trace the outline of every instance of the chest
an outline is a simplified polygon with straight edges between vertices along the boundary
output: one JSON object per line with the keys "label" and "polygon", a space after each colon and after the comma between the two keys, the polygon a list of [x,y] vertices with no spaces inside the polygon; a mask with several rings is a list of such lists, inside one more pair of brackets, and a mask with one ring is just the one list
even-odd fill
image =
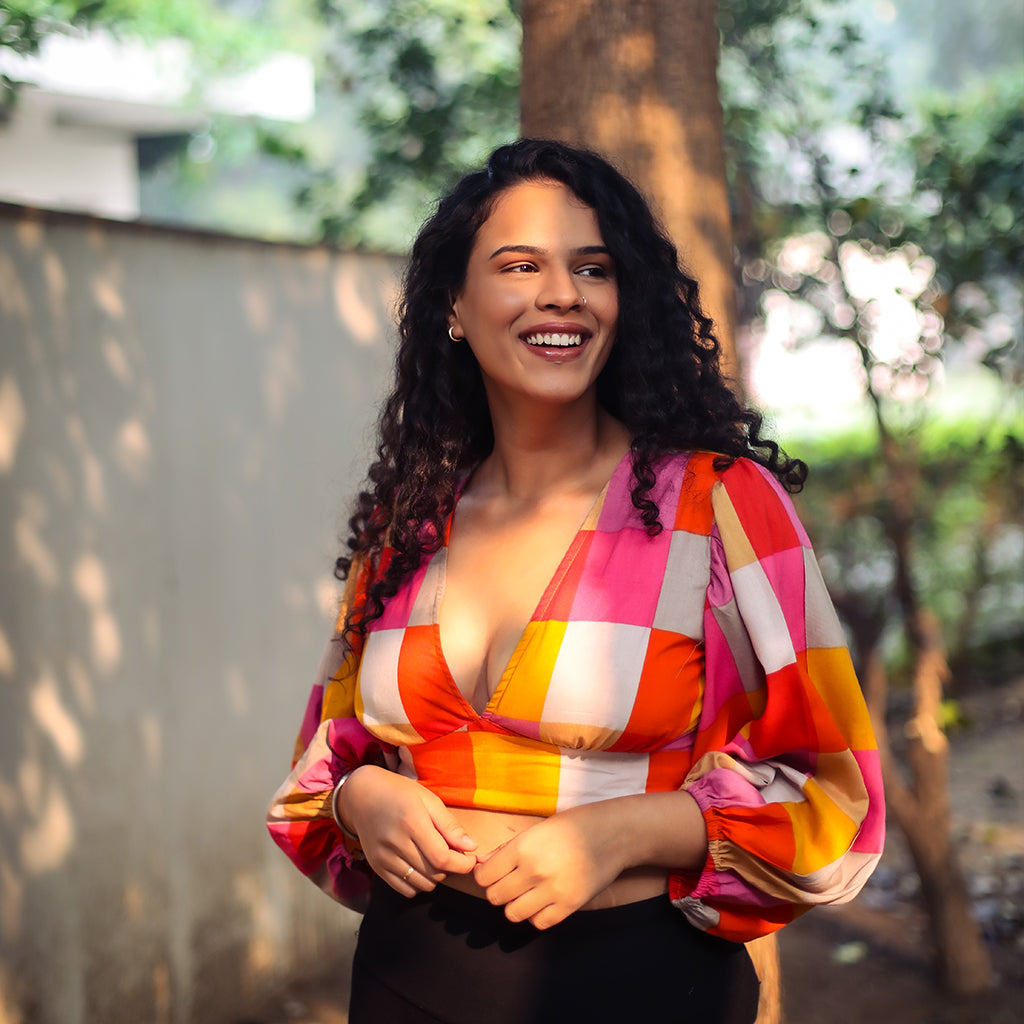
{"label": "chest", "polygon": [[438,612],[439,641],[452,676],[463,695],[479,712],[493,695],[529,623],[547,593],[557,587],[580,542],[581,525],[586,519],[593,500],[565,501],[558,506],[497,522],[470,509],[455,522],[447,549]]}
{"label": "chest", "polygon": [[614,487],[589,510],[579,506],[562,516],[502,524],[489,523],[477,534],[474,522],[453,522],[447,541],[392,598],[368,635],[357,686],[357,714],[374,734],[389,743],[432,750],[432,741],[441,737],[478,757],[478,746],[492,735],[513,736],[578,751],[650,752],[667,745],[681,752],[698,716],[704,689],[704,615],[712,577],[709,533],[686,528],[694,517],[668,514],[678,499],[678,483],[663,475],[658,500],[671,527],[651,536],[638,519],[627,486]]}
{"label": "chest", "polygon": [[[574,535],[553,574],[533,573],[529,551],[520,551],[512,566],[523,570],[540,594],[505,602],[485,600],[470,582],[456,597],[457,628],[442,637],[440,609],[446,605],[447,548],[441,548],[390,602],[368,636],[359,673],[357,714],[373,733],[390,744],[414,747],[442,737],[477,757],[479,745],[495,730],[571,750],[638,752],[656,750],[668,744],[683,752],[682,738],[694,729],[704,690],[703,616],[709,576],[699,557],[676,565],[671,553],[679,547],[667,531],[653,538],[641,530],[583,530]],[[484,559],[478,579],[500,590],[488,573],[506,563]]]}

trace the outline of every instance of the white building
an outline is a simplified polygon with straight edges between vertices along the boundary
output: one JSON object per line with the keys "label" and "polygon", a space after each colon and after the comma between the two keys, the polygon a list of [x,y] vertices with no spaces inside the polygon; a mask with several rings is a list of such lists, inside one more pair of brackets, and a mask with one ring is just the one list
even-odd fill
{"label": "white building", "polygon": [[24,57],[0,48],[0,73],[21,84],[17,101],[0,127],[0,201],[128,219],[139,217],[138,139],[200,131],[209,114],[230,114],[296,122],[308,121],[314,110],[314,76],[310,60],[294,54],[277,54],[250,73],[203,83],[199,81],[185,43],[171,39],[152,45],[95,32],[84,36],[52,35],[45,39],[38,57]]}

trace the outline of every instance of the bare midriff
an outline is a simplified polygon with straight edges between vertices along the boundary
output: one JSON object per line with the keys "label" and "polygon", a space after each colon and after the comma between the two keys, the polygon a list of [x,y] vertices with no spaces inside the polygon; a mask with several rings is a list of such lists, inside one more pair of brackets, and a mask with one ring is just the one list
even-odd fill
{"label": "bare midriff", "polygon": [[[483,856],[544,819],[538,816],[469,808],[449,807],[450,811],[468,833],[478,844],[478,852]],[[627,870],[580,909],[601,909],[639,901],[667,892],[668,886],[667,871],[663,868],[645,866]],[[477,897],[486,898],[485,892],[475,881],[472,875],[449,874],[443,882],[448,886]]]}

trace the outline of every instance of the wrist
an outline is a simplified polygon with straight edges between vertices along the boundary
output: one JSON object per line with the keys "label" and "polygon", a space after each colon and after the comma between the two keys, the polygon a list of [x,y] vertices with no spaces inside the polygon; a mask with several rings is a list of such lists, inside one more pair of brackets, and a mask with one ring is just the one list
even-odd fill
{"label": "wrist", "polygon": [[603,865],[614,872],[616,876],[622,872],[643,863],[642,852],[637,843],[635,828],[629,818],[629,804],[633,797],[621,797],[584,804],[560,813],[575,821],[576,826],[587,839],[592,849]]}
{"label": "wrist", "polygon": [[374,767],[370,765],[361,765],[342,775],[334,786],[331,798],[331,805],[332,815],[337,825],[344,835],[355,842],[359,842],[358,831],[350,815],[347,805],[347,798],[351,796],[351,783],[354,777],[367,768]]}

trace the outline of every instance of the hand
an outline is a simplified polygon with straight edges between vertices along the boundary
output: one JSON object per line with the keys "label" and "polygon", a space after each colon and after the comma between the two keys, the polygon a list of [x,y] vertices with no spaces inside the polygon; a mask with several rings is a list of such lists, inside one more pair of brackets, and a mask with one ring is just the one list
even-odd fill
{"label": "hand", "polygon": [[614,881],[625,867],[618,839],[622,829],[612,814],[602,814],[595,803],[561,812],[529,828],[479,860],[473,875],[493,905],[504,905],[507,918],[515,922],[528,920],[539,929],[551,927],[579,909]]}
{"label": "hand", "polygon": [[450,873],[468,874],[477,864],[476,843],[435,795],[414,781],[375,765],[365,765],[353,771],[338,795],[338,811],[345,823],[359,838],[365,856],[373,871],[398,893],[409,897],[420,891],[430,891]]}

